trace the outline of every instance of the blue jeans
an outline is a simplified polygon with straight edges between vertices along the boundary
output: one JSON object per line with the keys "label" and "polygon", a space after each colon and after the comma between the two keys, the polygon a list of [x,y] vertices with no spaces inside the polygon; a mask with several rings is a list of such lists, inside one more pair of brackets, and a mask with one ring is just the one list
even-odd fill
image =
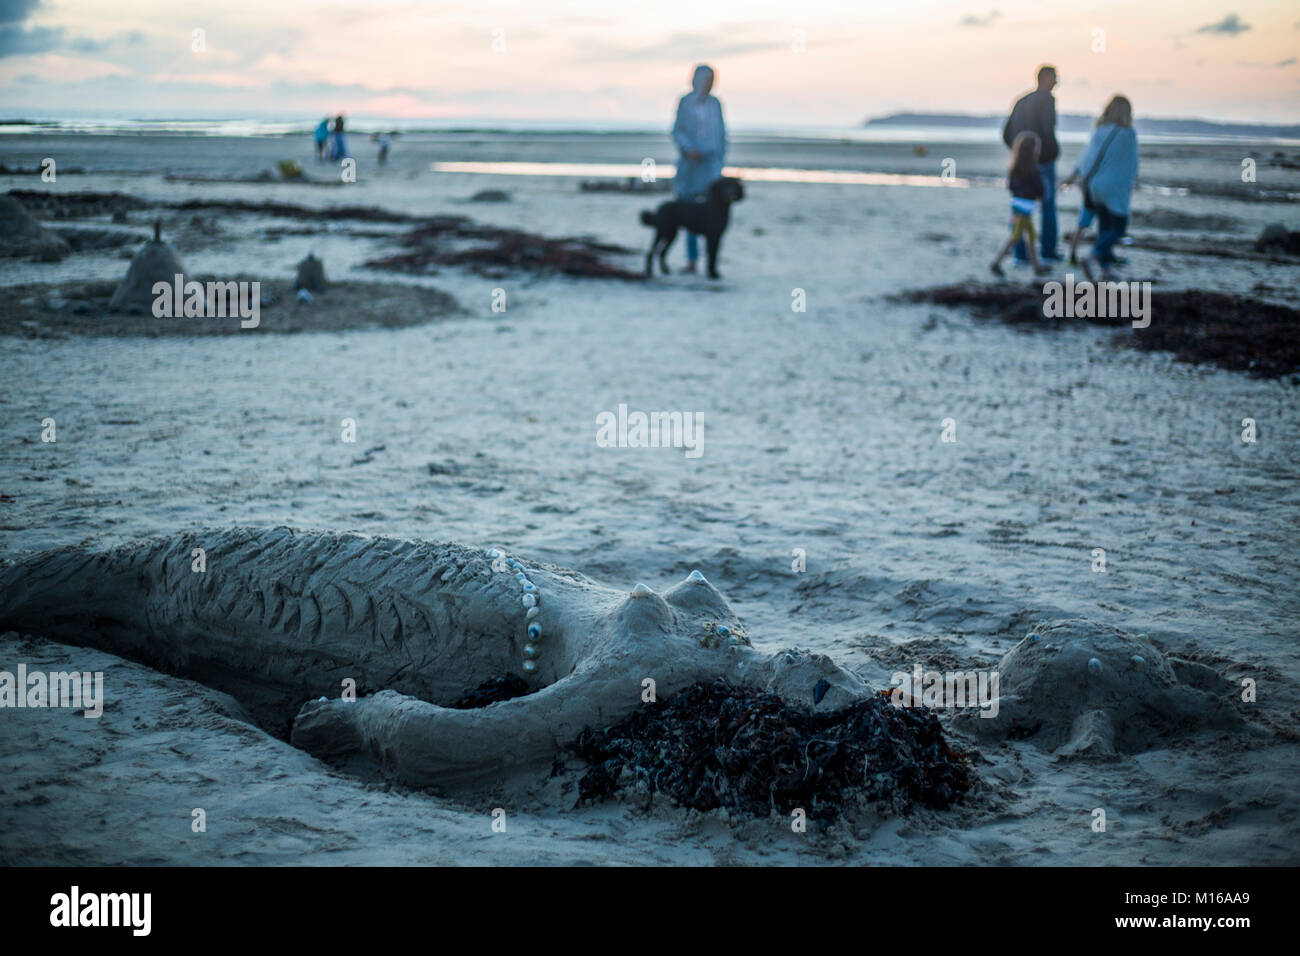
{"label": "blue jeans", "polygon": [[1129,217],[1115,214],[1103,206],[1097,205],[1096,210],[1098,225],[1098,236],[1092,252],[1101,265],[1108,268],[1114,260],[1113,247],[1125,233]]}
{"label": "blue jeans", "polygon": [[697,234],[689,231],[686,231],[686,253],[688,262],[692,263],[697,261],[699,257],[699,243]]}
{"label": "blue jeans", "polygon": [[[1040,257],[1044,260],[1057,257],[1058,230],[1056,202],[1056,170],[1055,163],[1039,164],[1039,171],[1042,179],[1044,195],[1041,200]],[[1020,240],[1014,248],[1013,255],[1017,261],[1028,261],[1024,240]]]}

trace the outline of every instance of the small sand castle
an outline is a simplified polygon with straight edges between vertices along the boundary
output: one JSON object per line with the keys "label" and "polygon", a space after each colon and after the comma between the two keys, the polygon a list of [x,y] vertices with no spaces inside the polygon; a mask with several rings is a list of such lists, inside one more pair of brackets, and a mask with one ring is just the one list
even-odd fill
{"label": "small sand castle", "polygon": [[71,249],[66,240],[42,226],[16,198],[0,194],[0,257],[28,257],[43,262],[58,261],[70,253]]}
{"label": "small sand castle", "polygon": [[133,257],[126,276],[116,289],[109,303],[110,311],[133,312],[150,312],[155,296],[153,290],[155,283],[162,282],[172,285],[177,274],[184,274],[184,267],[171,247],[161,240],[161,221],[155,221],[153,239],[145,244]]}
{"label": "small sand castle", "polygon": [[298,263],[294,287],[295,291],[306,289],[309,293],[316,294],[326,290],[326,281],[322,261],[316,257],[313,252]]}

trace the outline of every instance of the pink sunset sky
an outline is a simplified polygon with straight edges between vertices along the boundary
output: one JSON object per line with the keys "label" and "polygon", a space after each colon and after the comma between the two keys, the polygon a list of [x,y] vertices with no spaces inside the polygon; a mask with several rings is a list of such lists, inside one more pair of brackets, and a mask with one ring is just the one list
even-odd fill
{"label": "pink sunset sky", "polygon": [[126,117],[311,117],[342,111],[355,117],[663,123],[697,62],[708,61],[719,69],[718,92],[734,125],[851,126],[870,116],[899,111],[997,113],[1028,87],[1039,62],[1054,62],[1061,72],[1058,110],[1094,113],[1115,91],[1130,95],[1140,115],[1300,123],[1300,5],[1293,0],[911,0],[907,3],[749,0],[627,2],[413,2],[409,0],[224,0],[206,3],[127,0],[0,0],[0,115],[32,118],[55,112]]}

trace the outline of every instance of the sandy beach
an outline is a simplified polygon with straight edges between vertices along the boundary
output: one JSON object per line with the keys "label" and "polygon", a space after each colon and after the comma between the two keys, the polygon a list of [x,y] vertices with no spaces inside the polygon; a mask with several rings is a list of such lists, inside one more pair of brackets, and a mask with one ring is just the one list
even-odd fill
{"label": "sandy beach", "polygon": [[[0,185],[72,248],[60,261],[0,260],[0,560],[67,545],[102,547],[207,528],[288,526],[495,548],[629,592],[638,582],[663,592],[697,569],[728,599],[758,651],[799,647],[827,657],[881,691],[896,672],[993,668],[1040,623],[1083,618],[1147,637],[1164,657],[1206,667],[1238,698],[1245,679],[1258,689],[1234,729],[1168,726],[1151,747],[1106,757],[1062,756],[1027,740],[983,738],[953,712],[938,712],[948,738],[968,756],[978,785],[952,808],[853,817],[795,834],[786,816],[742,819],[629,797],[579,807],[566,775],[513,777],[447,796],[332,767],[258,727],[227,693],[90,647],[15,631],[0,637],[0,664],[105,673],[104,716],[92,722],[73,709],[9,709],[0,720],[0,860],[6,864],[559,864],[1216,865],[1300,863],[1300,605],[1299,369],[1267,375],[1132,346],[1137,329],[1072,322],[1017,323],[904,296],[937,286],[996,287],[986,265],[1006,232],[1005,150],[1000,143],[874,143],[737,137],[727,163],[747,184],[721,248],[721,281],[686,274],[641,278],[650,233],[637,218],[667,195],[580,189],[584,176],[438,172],[435,163],[673,164],[664,135],[463,133],[399,136],[384,167],[359,135],[357,181],[343,183],[302,138],[68,134],[0,137]],[[1156,142],[1144,148],[1124,273],[1162,293],[1233,295],[1244,340],[1261,305],[1297,309],[1300,257],[1253,247],[1268,223],[1296,226],[1300,147]],[[103,306],[155,222],[194,276],[258,280],[269,294],[255,330],[230,319],[110,315]],[[620,407],[697,413],[703,450],[600,447],[597,417]],[[565,239],[626,277],[569,276],[509,255],[534,239]],[[925,186],[763,181],[760,170],[853,171],[927,178]],[[291,288],[296,264],[311,252],[322,260],[330,288],[304,304]],[[1006,285],[1033,295],[1075,269],[1060,263],[1044,280],[1010,266]],[[1062,232],[1074,228],[1078,190],[1061,194]],[[300,161],[307,180],[283,181],[277,162]],[[1242,157],[1258,159],[1255,189],[1240,183]],[[58,157],[58,181],[41,181],[43,157]],[[191,832],[193,808],[207,810],[207,833]],[[492,832],[493,809],[506,808],[509,831]],[[356,442],[339,440],[343,419],[355,421]],[[1065,143],[1062,170],[1081,147]]]}

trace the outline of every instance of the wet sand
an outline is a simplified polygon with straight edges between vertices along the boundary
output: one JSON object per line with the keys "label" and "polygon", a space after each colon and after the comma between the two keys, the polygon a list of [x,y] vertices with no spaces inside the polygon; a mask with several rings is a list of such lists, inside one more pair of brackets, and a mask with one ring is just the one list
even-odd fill
{"label": "wet sand", "polygon": [[[77,250],[59,263],[0,260],[0,284],[21,288],[20,306],[57,327],[57,339],[22,328],[0,337],[0,556],[75,541],[115,542],[142,535],[224,524],[286,524],[498,546],[630,587],[639,580],[657,589],[698,567],[730,597],[757,647],[807,646],[886,688],[895,670],[992,666],[1039,620],[1085,615],[1151,637],[1165,651],[1261,687],[1249,739],[1226,731],[1168,740],[1168,745],[1103,763],[971,739],[944,715],[956,740],[978,751],[979,793],[955,809],[861,823],[820,834],[793,835],[784,819],[740,822],[658,806],[646,816],[631,802],[574,810],[571,798],[536,782],[468,803],[378,787],[340,774],[205,704],[210,691],[85,649],[4,639],[2,660],[105,670],[111,702],[100,725],[65,711],[11,711],[0,724],[0,830],[7,862],[1296,863],[1299,509],[1294,385],[1129,347],[1116,340],[1130,332],[1081,324],[1034,331],[987,321],[961,309],[897,300],[912,288],[983,283],[1007,215],[998,148],[932,145],[926,158],[901,145],[739,144],[733,163],[933,174],[952,154],[975,183],[965,189],[763,183],[751,185],[723,244],[721,282],[676,275],[650,283],[518,271],[506,278],[440,265],[435,275],[375,270],[367,262],[392,254],[399,236],[421,218],[467,215],[476,223],[639,250],[650,241],[637,219],[658,197],[580,191],[578,180],[429,172],[434,161],[640,162],[641,154],[672,160],[662,141],[526,138],[515,145],[491,136],[396,141],[389,168],[362,167],[358,183],[184,183],[183,176],[246,178],[306,144],[181,137],[57,137],[53,145],[4,142],[0,161],[31,168],[49,148],[88,171],[42,185],[36,176],[2,177],[0,186],[119,194],[168,207],[164,223],[187,267],[204,276],[271,276],[288,284],[296,262],[310,251],[342,289],[437,290],[460,310],[405,327],[375,327],[398,308],[356,302],[334,325],[276,336],[268,329],[201,338],[79,335],[77,315],[21,300],[57,297],[60,288],[113,281],[124,274],[131,245]],[[1141,192],[1134,201],[1132,276],[1155,280],[1158,293],[1205,291],[1293,307],[1300,265],[1246,255],[1232,260],[1177,250],[1182,239],[1239,251],[1271,220],[1292,223],[1295,205],[1210,194],[1236,148],[1156,146],[1143,174],[1155,182],[1206,184],[1206,195]],[[700,412],[704,455],[688,460],[680,449],[610,449],[595,445],[597,414],[623,403]],[[385,209],[400,218],[366,223],[278,214],[257,204]],[[131,210],[115,225],[110,209],[46,225],[135,229],[143,239],[149,222]],[[1260,166],[1272,189],[1297,191],[1297,173]],[[490,831],[490,809],[509,800],[510,836]],[[189,814],[201,805],[221,823],[191,835]],[[1091,810],[1104,805],[1112,822],[1106,834],[1092,832]],[[636,272],[641,255],[610,252],[609,263]],[[482,189],[505,190],[501,204],[466,201]],[[356,445],[340,441],[340,420],[358,423]],[[58,421],[58,443],[41,441],[41,420]],[[1241,442],[1242,418],[1258,422],[1258,441]],[[1077,194],[1062,196],[1064,227],[1073,222]],[[1105,574],[1091,571],[1092,548],[1105,548]],[[223,209],[179,208],[179,203],[251,203]],[[956,421],[956,444],[940,440],[944,418]],[[807,571],[792,571],[792,551],[806,552]]]}

